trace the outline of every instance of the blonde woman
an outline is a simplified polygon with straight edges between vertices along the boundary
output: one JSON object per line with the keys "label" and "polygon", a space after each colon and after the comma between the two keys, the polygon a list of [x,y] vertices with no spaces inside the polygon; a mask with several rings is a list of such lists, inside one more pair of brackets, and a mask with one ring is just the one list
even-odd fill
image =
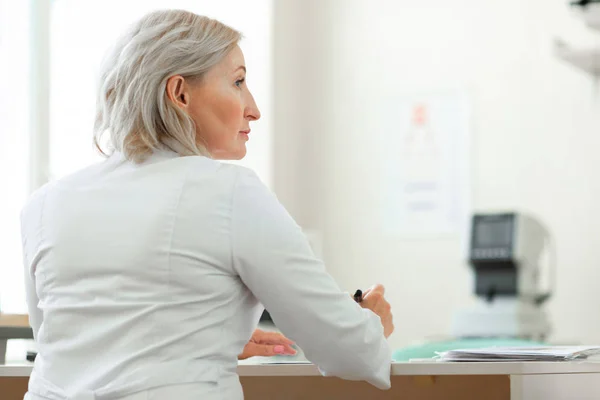
{"label": "blonde woman", "polygon": [[[312,252],[300,228],[252,171],[216,160],[243,158],[252,122],[260,119],[260,112],[246,84],[246,69],[237,31],[217,21],[182,10],[156,11],[142,18],[126,32],[107,59],[101,75],[97,105],[96,144],[101,149],[103,134],[108,140],[107,160],[40,189],[31,198],[22,213],[22,232],[30,319],[39,351],[26,400],[141,399],[243,399],[243,392],[236,373],[237,359],[255,355],[294,354],[293,343],[297,343],[324,374],[367,381],[380,388],[389,388],[391,351],[386,340],[393,330],[392,316],[381,285],[367,291],[360,305],[342,292]],[[264,305],[286,337],[254,330]]]}

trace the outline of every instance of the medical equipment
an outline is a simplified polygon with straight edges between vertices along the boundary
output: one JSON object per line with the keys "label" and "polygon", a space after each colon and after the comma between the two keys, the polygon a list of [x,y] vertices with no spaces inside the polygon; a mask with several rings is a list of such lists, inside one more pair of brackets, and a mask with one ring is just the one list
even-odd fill
{"label": "medical equipment", "polygon": [[[474,273],[474,291],[477,297],[476,305],[458,312],[453,321],[453,335],[460,338],[477,337],[506,337],[542,340],[549,334],[551,327],[543,305],[550,296],[553,284],[554,266],[555,259],[550,235],[547,229],[535,218],[516,212],[507,213],[477,214],[472,217],[469,261]],[[541,256],[545,254],[549,255],[550,262],[549,271],[549,289],[543,293],[541,286]]]}

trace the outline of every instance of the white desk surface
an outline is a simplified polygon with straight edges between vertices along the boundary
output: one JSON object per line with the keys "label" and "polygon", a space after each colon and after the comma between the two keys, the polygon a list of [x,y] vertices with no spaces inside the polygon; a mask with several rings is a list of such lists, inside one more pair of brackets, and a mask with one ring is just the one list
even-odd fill
{"label": "white desk surface", "polygon": [[[427,362],[409,363],[392,363],[392,375],[494,375],[567,374],[600,373],[600,362],[591,362],[580,361],[576,362],[534,362],[460,363]],[[247,362],[238,366],[238,372],[240,376],[316,376],[320,375],[316,367],[311,364],[253,364]],[[21,377],[30,375],[32,368],[32,363],[0,365],[0,377]]]}

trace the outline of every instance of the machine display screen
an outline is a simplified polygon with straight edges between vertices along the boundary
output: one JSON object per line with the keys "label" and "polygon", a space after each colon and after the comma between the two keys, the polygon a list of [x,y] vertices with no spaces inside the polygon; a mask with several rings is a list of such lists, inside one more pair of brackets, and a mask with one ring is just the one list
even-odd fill
{"label": "machine display screen", "polygon": [[506,247],[511,245],[512,231],[512,219],[506,218],[507,219],[488,220],[480,221],[476,224],[474,240],[477,247]]}

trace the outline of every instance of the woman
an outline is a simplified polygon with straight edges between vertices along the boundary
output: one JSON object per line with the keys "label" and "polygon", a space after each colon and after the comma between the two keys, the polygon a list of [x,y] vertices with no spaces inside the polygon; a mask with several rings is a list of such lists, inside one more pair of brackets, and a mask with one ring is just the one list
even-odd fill
{"label": "woman", "polygon": [[341,291],[312,252],[300,228],[252,171],[238,166],[219,163],[216,159],[241,159],[245,154],[251,123],[261,116],[245,81],[246,71],[238,32],[214,20],[183,11],[154,11],[140,20],[123,36],[106,62],[100,80],[95,141],[100,149],[101,135],[107,132],[112,150],[107,160],[38,190],[21,213],[29,313],[39,351],[26,399],[38,400],[129,399],[241,399],[243,395],[236,370],[238,356],[294,353],[289,340],[253,330],[265,305],[280,330],[297,343],[324,374],[368,381],[380,388],[389,388],[391,352],[386,340],[393,330],[392,317],[380,285],[366,292],[360,305]]}

